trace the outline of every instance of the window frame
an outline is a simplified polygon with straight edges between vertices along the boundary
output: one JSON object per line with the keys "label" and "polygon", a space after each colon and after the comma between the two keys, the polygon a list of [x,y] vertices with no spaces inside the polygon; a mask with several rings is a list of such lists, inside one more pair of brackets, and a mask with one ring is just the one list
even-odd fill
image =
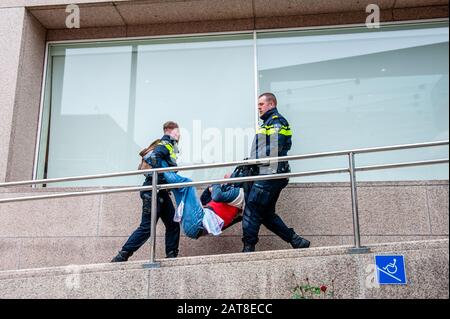
{"label": "window frame", "polygon": [[33,168],[33,175],[32,180],[37,180],[39,164],[42,160],[39,156],[41,152],[41,140],[44,133],[43,124],[44,112],[47,92],[51,86],[50,76],[52,67],[51,62],[50,48],[53,46],[62,45],[66,46],[75,45],[91,44],[95,43],[103,45],[112,44],[119,44],[123,42],[153,40],[159,39],[163,40],[175,38],[195,38],[216,36],[237,35],[253,35],[254,84],[254,98],[255,130],[258,125],[259,119],[257,107],[257,103],[259,92],[258,48],[257,44],[259,35],[267,35],[276,33],[301,32],[305,32],[305,36],[312,35],[311,32],[327,32],[332,33],[336,31],[344,33],[353,30],[359,30],[363,32],[382,32],[391,29],[402,29],[411,28],[415,29],[434,28],[449,26],[449,18],[443,18],[441,19],[411,20],[404,21],[382,22],[379,29],[371,29],[361,30],[366,27],[365,23],[322,26],[270,29],[218,32],[166,35],[131,37],[125,37],[98,39],[66,40],[46,41],[44,60],[44,69],[42,77],[42,81],[38,123],[38,128],[36,138]]}

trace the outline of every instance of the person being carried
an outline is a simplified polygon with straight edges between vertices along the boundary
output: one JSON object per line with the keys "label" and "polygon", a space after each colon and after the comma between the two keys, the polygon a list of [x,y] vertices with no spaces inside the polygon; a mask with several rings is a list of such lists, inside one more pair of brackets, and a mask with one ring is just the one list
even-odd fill
{"label": "person being carried", "polygon": [[[191,238],[196,239],[208,234],[216,236],[220,235],[222,231],[241,221],[245,202],[243,188],[230,184],[217,185],[217,184],[207,187],[198,199],[196,187],[188,187],[172,189],[176,202],[177,207],[174,220],[181,223],[181,227],[186,235]],[[164,178],[168,184],[192,182],[189,178],[182,176],[174,172],[164,172]],[[226,175],[225,178],[231,177]]]}

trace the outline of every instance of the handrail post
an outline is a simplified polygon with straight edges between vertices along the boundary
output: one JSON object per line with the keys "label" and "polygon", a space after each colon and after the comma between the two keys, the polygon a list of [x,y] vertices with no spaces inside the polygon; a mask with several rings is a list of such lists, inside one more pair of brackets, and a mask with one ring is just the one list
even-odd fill
{"label": "handrail post", "polygon": [[150,259],[149,263],[144,265],[144,268],[157,268],[161,265],[155,261],[156,249],[156,230],[158,199],[158,190],[157,186],[158,180],[158,174],[155,170],[152,174],[152,182],[151,205],[151,217],[150,240]]}
{"label": "handrail post", "polygon": [[353,220],[354,240],[354,247],[349,250],[350,253],[366,253],[370,250],[366,247],[361,247],[360,236],[359,214],[358,207],[357,188],[356,177],[355,155],[352,151],[348,153],[349,163],[350,183],[351,189],[352,211]]}

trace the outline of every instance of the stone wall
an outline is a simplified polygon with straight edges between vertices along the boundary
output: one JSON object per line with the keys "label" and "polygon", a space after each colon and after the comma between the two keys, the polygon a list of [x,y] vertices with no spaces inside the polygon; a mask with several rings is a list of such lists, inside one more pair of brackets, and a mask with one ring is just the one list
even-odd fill
{"label": "stone wall", "polygon": [[[137,193],[124,193],[107,195],[0,204],[0,270],[108,262],[115,255],[127,238],[139,224],[141,212],[141,202]],[[427,182],[360,182],[358,189],[362,244],[445,238],[449,236],[448,181],[431,181]],[[287,224],[312,242],[312,247],[348,245],[353,243],[352,213],[349,184],[345,183],[292,184],[283,191],[278,202],[277,211]],[[227,230],[219,237],[204,237],[196,241],[182,236],[180,246],[180,256],[194,256],[240,252],[242,248],[240,223]],[[289,245],[262,226],[257,251],[291,249]],[[70,189],[0,189],[0,198],[53,193]],[[164,226],[159,222],[157,234],[157,257],[164,258]],[[144,260],[149,258],[149,245],[145,244],[130,260]]]}

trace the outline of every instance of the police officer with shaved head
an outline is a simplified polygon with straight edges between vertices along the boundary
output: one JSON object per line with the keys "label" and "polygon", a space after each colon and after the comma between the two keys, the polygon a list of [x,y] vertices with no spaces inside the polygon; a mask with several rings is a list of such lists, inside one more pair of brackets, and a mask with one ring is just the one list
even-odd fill
{"label": "police officer with shaved head", "polygon": [[[283,188],[287,187],[288,179],[272,179],[270,180],[262,180],[254,182],[246,197],[246,202],[242,225],[243,227],[243,241],[244,245],[243,252],[253,252],[258,241],[258,235],[261,224],[265,226],[285,241],[291,244],[292,248],[309,248],[310,242],[296,234],[294,229],[288,227],[279,216],[275,212],[276,203]],[[259,96],[258,103],[259,116],[262,122],[258,129],[252,145],[250,159],[259,159],[267,157],[273,157],[286,156],[291,147],[292,143],[291,139],[292,133],[288,121],[278,112],[277,105],[277,97],[272,93],[264,93]],[[259,165],[258,175],[266,175],[291,172],[287,161],[280,161],[275,163]]]}

